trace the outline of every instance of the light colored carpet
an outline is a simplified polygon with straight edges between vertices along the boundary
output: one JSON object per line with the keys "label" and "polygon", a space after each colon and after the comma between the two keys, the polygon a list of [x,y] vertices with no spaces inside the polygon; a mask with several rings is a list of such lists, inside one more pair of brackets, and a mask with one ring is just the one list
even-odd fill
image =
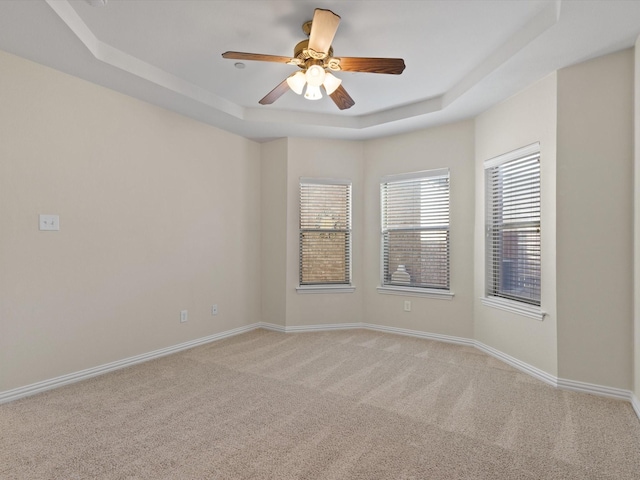
{"label": "light colored carpet", "polygon": [[554,389],[472,348],[364,330],[286,334],[257,330],[0,406],[0,479],[429,479],[640,479],[640,423],[628,403]]}

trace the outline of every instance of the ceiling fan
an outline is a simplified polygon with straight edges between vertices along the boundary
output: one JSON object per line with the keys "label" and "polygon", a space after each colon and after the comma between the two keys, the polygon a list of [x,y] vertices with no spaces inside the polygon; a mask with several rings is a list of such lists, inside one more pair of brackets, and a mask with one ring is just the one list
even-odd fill
{"label": "ceiling fan", "polygon": [[331,45],[338,27],[341,17],[329,10],[317,8],[314,12],[313,20],[307,22],[302,26],[303,32],[310,37],[298,43],[294,49],[294,57],[228,51],[221,55],[227,59],[264,61],[282,63],[298,66],[302,69],[284,80],[263,98],[258,102],[263,105],[272,104],[290,89],[301,95],[306,84],[305,99],[316,100],[322,98],[321,85],[340,110],[351,108],[356,103],[341,85],[341,81],[330,72],[342,71],[376,73],[400,75],[405,69],[404,59],[397,58],[334,57]]}

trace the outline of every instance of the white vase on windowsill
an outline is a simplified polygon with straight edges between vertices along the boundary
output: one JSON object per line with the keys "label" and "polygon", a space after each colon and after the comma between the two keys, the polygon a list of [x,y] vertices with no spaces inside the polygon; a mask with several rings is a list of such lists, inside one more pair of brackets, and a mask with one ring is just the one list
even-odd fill
{"label": "white vase on windowsill", "polygon": [[410,285],[410,274],[406,270],[405,265],[398,265],[397,270],[393,273],[391,277],[392,283],[397,284]]}

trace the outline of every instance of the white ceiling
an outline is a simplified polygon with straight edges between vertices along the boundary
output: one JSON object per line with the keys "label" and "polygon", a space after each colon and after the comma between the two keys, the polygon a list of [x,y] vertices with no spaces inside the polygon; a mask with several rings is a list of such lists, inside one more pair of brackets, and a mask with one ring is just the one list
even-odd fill
{"label": "white ceiling", "polygon": [[[106,6],[90,6],[100,0],[1,0],[0,5],[0,49],[13,53],[255,140],[294,136],[364,139],[418,129],[473,116],[559,68],[631,46],[640,33],[640,1],[626,0],[402,0],[385,1],[363,0],[108,0]],[[223,59],[220,54],[228,50],[293,57],[293,46],[305,38],[300,25],[312,18],[314,8],[330,9],[342,17],[333,45],[335,57],[403,57],[407,68],[401,76],[346,72],[337,73],[356,104],[341,112],[329,98],[311,102],[289,91],[271,106],[258,105],[258,101],[298,67],[283,64],[246,61],[244,70],[235,68],[235,61]]]}

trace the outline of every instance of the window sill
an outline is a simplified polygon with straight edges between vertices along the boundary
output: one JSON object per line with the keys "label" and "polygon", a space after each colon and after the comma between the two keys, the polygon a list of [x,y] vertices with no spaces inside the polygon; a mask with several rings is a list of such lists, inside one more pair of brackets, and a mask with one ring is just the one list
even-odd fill
{"label": "window sill", "polygon": [[340,293],[352,293],[355,291],[355,287],[350,285],[304,285],[296,287],[297,293],[304,294],[320,294],[325,293],[329,294]]}
{"label": "window sill", "polygon": [[409,296],[414,296],[439,299],[450,300],[455,296],[453,292],[446,290],[430,289],[426,288],[391,286],[379,286],[377,289],[378,293],[385,294]]}
{"label": "window sill", "polygon": [[495,308],[538,320],[542,321],[547,314],[539,307],[496,297],[482,297],[481,300],[482,304],[489,307]]}

